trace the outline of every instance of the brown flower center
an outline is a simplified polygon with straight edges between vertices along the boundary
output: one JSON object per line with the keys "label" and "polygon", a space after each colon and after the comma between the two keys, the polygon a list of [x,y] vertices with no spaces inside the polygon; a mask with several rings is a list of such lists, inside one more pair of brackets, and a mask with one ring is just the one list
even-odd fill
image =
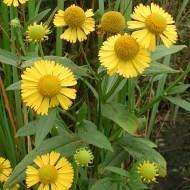
{"label": "brown flower center", "polygon": [[129,60],[136,56],[139,50],[139,45],[133,37],[129,36],[122,36],[118,38],[115,43],[114,48],[115,52],[118,57],[119,58],[125,61]]}
{"label": "brown flower center", "polygon": [[41,183],[47,184],[54,183],[56,181],[57,177],[58,174],[56,169],[55,167],[50,165],[46,165],[39,169],[39,178]]}
{"label": "brown flower center", "polygon": [[61,85],[59,79],[57,77],[50,75],[46,75],[42,77],[39,81],[38,85],[38,89],[41,95],[47,97],[52,97],[58,94],[61,88]]}
{"label": "brown flower center", "polygon": [[67,25],[69,25],[71,27],[79,27],[83,25],[85,21],[85,19],[86,17],[84,12],[83,9],[77,6],[73,5],[74,6],[69,7],[65,10],[64,17],[64,19]]}
{"label": "brown flower center", "polygon": [[161,15],[156,13],[151,13],[153,14],[149,15],[145,22],[146,23],[146,27],[153,33],[156,34],[161,33],[166,29],[167,23],[165,18]]}

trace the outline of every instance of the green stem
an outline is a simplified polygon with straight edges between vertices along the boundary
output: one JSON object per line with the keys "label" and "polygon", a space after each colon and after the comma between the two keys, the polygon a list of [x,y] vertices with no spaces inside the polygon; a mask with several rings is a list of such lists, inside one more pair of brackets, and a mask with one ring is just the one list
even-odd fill
{"label": "green stem", "polygon": [[73,190],[77,190],[77,185],[79,172],[78,167],[77,165],[75,168],[75,176],[73,184]]}
{"label": "green stem", "polygon": [[89,62],[83,47],[83,45],[81,42],[80,46],[80,50],[83,56],[85,61],[88,66],[88,70],[89,69],[91,74],[97,79],[96,73],[94,72],[90,64],[90,62]]}
{"label": "green stem", "polygon": [[186,70],[173,82],[170,86],[163,91],[162,92],[160,95],[152,99],[153,100],[142,109],[141,110],[138,114],[138,116],[140,116],[144,114],[148,110],[156,103],[160,101],[164,96],[167,96],[167,92],[169,91],[178,83],[190,72],[190,66],[188,66]]}
{"label": "green stem", "polygon": [[[63,50],[62,52],[63,46],[63,40],[60,39],[60,35],[62,34],[63,30],[63,28],[57,28],[56,31],[56,55],[58,56],[62,56],[63,54]],[[57,0],[57,5],[58,9],[62,9],[63,11],[64,7],[64,0]]]}
{"label": "green stem", "polygon": [[38,43],[39,45],[40,56],[44,59],[44,54],[42,44],[41,42]]}
{"label": "green stem", "polygon": [[134,112],[135,108],[135,80],[136,79],[132,78],[128,80],[128,108],[130,112]]}
{"label": "green stem", "polygon": [[[28,15],[29,19],[28,17],[29,21],[33,19],[35,16],[35,0],[29,0],[28,3]],[[33,51],[31,52],[35,51],[35,45],[31,43],[29,47],[30,49],[30,51]]]}
{"label": "green stem", "polygon": [[16,28],[16,32],[18,39],[18,41],[20,45],[24,55],[26,55],[26,51],[25,44],[23,40],[22,31],[21,33],[21,28]]}
{"label": "green stem", "polygon": [[[149,137],[153,128],[156,118],[157,113],[159,106],[160,100],[162,99],[164,87],[165,87],[166,81],[168,74],[164,74],[162,78],[159,80],[156,92],[155,101],[152,103],[154,104],[152,109],[151,111],[151,115],[149,120],[149,124],[147,130],[147,137]],[[170,64],[170,60],[171,56],[166,56],[164,59],[163,63],[164,65],[168,65]]]}

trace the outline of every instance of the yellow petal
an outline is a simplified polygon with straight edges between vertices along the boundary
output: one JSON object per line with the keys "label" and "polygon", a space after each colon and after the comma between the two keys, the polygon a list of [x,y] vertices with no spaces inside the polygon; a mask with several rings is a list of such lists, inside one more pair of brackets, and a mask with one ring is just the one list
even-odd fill
{"label": "yellow petal", "polygon": [[63,108],[64,110],[68,110],[68,108],[72,105],[72,101],[67,98],[66,96],[59,94],[58,93],[57,98],[59,101],[59,102]]}

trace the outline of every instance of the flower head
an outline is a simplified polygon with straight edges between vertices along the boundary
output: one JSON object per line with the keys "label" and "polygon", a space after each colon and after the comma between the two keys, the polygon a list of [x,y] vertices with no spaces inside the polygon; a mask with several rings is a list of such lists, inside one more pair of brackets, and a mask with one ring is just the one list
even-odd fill
{"label": "flower head", "polygon": [[72,72],[69,68],[65,67],[62,65],[53,61],[47,60],[39,60],[34,63],[31,67],[26,69],[22,75],[21,86],[22,98],[24,102],[28,106],[32,108],[39,114],[48,114],[48,108],[57,106],[60,104],[66,111],[72,104],[71,99],[76,99],[76,90],[72,87],[77,84],[77,82]]}
{"label": "flower head", "polygon": [[142,180],[147,183],[154,182],[156,181],[156,177],[159,175],[158,172],[158,168],[156,163],[148,161],[143,161],[145,162],[140,163],[138,167],[137,166],[138,173],[139,173]]}
{"label": "flower head", "polygon": [[38,190],[44,189],[48,189],[55,190],[60,189],[69,190],[72,185],[74,175],[74,171],[72,166],[70,162],[65,158],[60,156],[60,153],[54,152],[52,152],[47,154],[43,155],[37,157],[34,161],[37,167],[32,166],[28,166],[26,170],[26,183],[28,188],[29,188],[37,184],[39,184]]}
{"label": "flower head", "polygon": [[137,39],[138,42],[142,44],[143,47],[150,50],[150,51],[154,51],[156,47],[156,40],[158,36],[160,37],[166,47],[169,47],[177,41],[177,37],[176,26],[174,25],[174,21],[171,15],[170,15],[160,7],[157,5],[151,2],[151,6],[145,6],[141,4],[136,7],[134,13],[130,17],[136,21],[128,21],[128,27],[131,29],[140,29],[132,33],[132,36]]}
{"label": "flower head", "polygon": [[15,28],[17,28],[21,27],[20,20],[17,18],[15,18],[11,20],[10,25]]}
{"label": "flower head", "polygon": [[27,3],[25,2],[29,0],[4,0],[2,1],[8,6],[14,5],[12,6],[17,7],[18,7],[20,2],[20,4],[24,4]]}
{"label": "flower head", "polygon": [[136,40],[136,39],[131,36],[127,34],[122,35],[118,34],[107,39],[108,40],[103,43],[103,45],[100,50],[99,55],[99,59],[102,65],[107,69],[109,74],[117,73],[127,78],[134,77],[143,72],[149,65],[151,61],[150,56],[147,50],[141,47],[139,43]]}
{"label": "flower head", "polygon": [[101,19],[101,26],[103,30],[103,31],[114,34],[124,31],[124,30],[126,26],[125,18],[124,17],[120,12],[114,11],[111,11],[104,13]]}
{"label": "flower head", "polygon": [[86,148],[79,148],[81,149],[77,149],[74,155],[75,163],[76,161],[77,165],[82,166],[82,167],[87,166],[93,162],[94,157],[90,149]]}
{"label": "flower head", "polygon": [[5,159],[6,158],[0,157],[0,182],[6,182],[12,171],[11,164],[10,166],[10,161]]}
{"label": "flower head", "polygon": [[93,18],[91,17],[94,15],[91,9],[90,9],[85,12],[84,11],[83,9],[75,5],[72,5],[65,10],[66,11],[60,10],[58,12],[54,18],[54,25],[57,27],[67,27],[67,28],[62,35],[61,33],[60,39],[64,39],[72,43],[76,43],[77,40],[81,42],[87,39],[87,35],[91,32],[95,30],[95,22]]}
{"label": "flower head", "polygon": [[34,41],[34,42],[43,41],[48,39],[48,36],[47,36],[50,32],[50,31],[47,25],[43,25],[42,23],[38,24],[36,23],[31,24],[33,25],[28,26],[28,28],[26,34],[27,34],[26,37],[29,42]]}

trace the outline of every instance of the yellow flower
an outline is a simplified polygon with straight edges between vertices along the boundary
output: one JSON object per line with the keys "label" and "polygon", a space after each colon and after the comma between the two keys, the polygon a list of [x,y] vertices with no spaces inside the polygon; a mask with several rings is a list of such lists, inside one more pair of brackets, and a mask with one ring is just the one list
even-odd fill
{"label": "yellow flower", "polygon": [[82,166],[82,167],[87,166],[93,162],[94,157],[90,149],[86,148],[79,148],[81,149],[77,149],[74,155],[75,161],[77,164],[77,165]]}
{"label": "yellow flower", "polygon": [[137,166],[138,173],[139,173],[142,180],[147,183],[154,182],[156,181],[156,177],[159,175],[158,172],[158,168],[156,163],[152,162],[152,163],[149,161],[145,161],[141,163],[140,163],[138,167]]}
{"label": "yellow flower", "polygon": [[21,187],[19,186],[21,185],[17,184],[13,186],[5,190],[17,190]]}
{"label": "yellow flower", "polygon": [[28,26],[28,28],[26,32],[27,36],[26,34],[26,38],[29,42],[33,41],[36,42],[43,41],[48,39],[48,36],[47,36],[50,32],[50,31],[47,25],[43,25],[42,23],[39,24],[35,23],[31,24],[33,25]]}
{"label": "yellow flower", "polygon": [[64,39],[72,43],[76,43],[77,40],[81,41],[79,42],[86,40],[89,33],[95,30],[95,22],[93,18],[91,17],[94,15],[92,9],[88,9],[85,13],[83,9],[75,5],[72,5],[65,10],[66,11],[59,10],[57,14],[55,16],[53,21],[55,26],[58,27],[68,27],[60,37],[62,39]]}
{"label": "yellow flower", "polygon": [[11,164],[10,166],[10,161],[5,159],[6,158],[0,157],[0,182],[6,182],[12,171]]}
{"label": "yellow flower", "polygon": [[34,162],[37,166],[37,168],[29,165],[26,170],[26,183],[28,188],[29,188],[37,184],[39,184],[38,190],[42,190],[50,190],[48,189],[55,190],[69,190],[72,185],[74,175],[74,171],[72,166],[70,162],[65,158],[60,156],[60,153],[54,152],[52,152],[47,154],[39,156],[34,160]]}
{"label": "yellow flower", "polygon": [[14,5],[12,6],[17,7],[18,7],[20,2],[20,4],[24,4],[27,3],[25,2],[29,0],[4,0],[2,1],[8,6]]}
{"label": "yellow flower", "polygon": [[26,69],[22,75],[21,86],[22,99],[26,105],[32,108],[39,114],[48,114],[48,108],[57,106],[60,104],[66,111],[72,104],[71,99],[76,99],[76,90],[73,88],[69,88],[77,84],[77,82],[72,72],[69,68],[65,67],[62,65],[53,61],[47,60],[39,60],[34,63],[34,65]]}
{"label": "yellow flower", "polygon": [[103,45],[100,50],[99,55],[99,59],[102,65],[107,68],[108,74],[110,74],[117,73],[127,78],[134,77],[143,72],[145,68],[149,67],[149,65],[151,61],[150,56],[147,50],[141,47],[137,41],[134,38],[127,34],[122,35],[118,34],[107,39],[108,40],[103,43]]}
{"label": "yellow flower", "polygon": [[154,51],[156,47],[156,41],[158,36],[160,37],[166,47],[169,47],[177,41],[177,36],[176,27],[174,23],[174,21],[171,15],[170,15],[157,5],[151,2],[151,6],[145,6],[141,4],[136,7],[134,13],[130,16],[136,21],[128,21],[128,27],[131,29],[140,29],[132,33],[132,36],[137,39],[138,42],[144,46],[142,47],[149,49],[150,51]]}
{"label": "yellow flower", "polygon": [[123,15],[119,12],[115,11],[109,11],[104,14],[103,15],[101,19],[101,26],[103,30],[103,31],[108,32],[114,34],[124,31],[124,30],[126,26],[125,19]]}

